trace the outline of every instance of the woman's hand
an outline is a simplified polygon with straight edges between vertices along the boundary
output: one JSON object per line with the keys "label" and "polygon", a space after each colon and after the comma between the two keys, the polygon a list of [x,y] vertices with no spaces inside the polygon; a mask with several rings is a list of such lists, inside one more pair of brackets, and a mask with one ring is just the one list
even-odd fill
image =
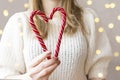
{"label": "woman's hand", "polygon": [[51,56],[51,52],[47,51],[48,52],[45,52],[34,59],[32,61],[29,66],[28,72],[24,75],[30,76],[29,77],[33,80],[48,80],[49,77],[52,72],[57,68],[60,63],[61,62],[57,59],[59,58],[52,58],[48,60],[46,58],[50,56]]}

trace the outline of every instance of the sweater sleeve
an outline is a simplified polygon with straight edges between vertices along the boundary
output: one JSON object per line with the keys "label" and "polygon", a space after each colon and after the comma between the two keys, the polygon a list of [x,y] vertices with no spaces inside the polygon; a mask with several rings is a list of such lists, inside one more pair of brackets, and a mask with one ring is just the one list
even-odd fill
{"label": "sweater sleeve", "polygon": [[25,68],[23,54],[23,40],[21,35],[22,29],[22,27],[20,25],[20,19],[18,13],[17,13],[13,15],[8,21],[4,29],[3,34],[1,38],[0,45],[0,79],[3,79],[8,76],[21,74],[25,72]]}
{"label": "sweater sleeve", "polygon": [[111,46],[108,39],[107,35],[104,29],[100,29],[103,31],[100,32],[98,31],[100,27],[103,27],[99,24],[101,23],[95,23],[95,20],[94,22],[95,17],[97,17],[96,13],[92,10],[88,8],[88,9],[85,10],[84,15],[84,20],[87,32],[88,48],[88,55],[86,61],[85,68],[86,76],[87,74],[89,79],[96,78],[104,78],[102,79],[106,78],[107,74],[107,70],[110,62],[112,58]]}

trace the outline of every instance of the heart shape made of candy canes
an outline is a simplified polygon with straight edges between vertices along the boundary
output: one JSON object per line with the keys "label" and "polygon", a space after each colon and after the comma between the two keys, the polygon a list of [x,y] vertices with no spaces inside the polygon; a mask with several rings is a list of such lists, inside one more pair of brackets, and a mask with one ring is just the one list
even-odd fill
{"label": "heart shape made of candy canes", "polygon": [[[47,48],[42,38],[41,37],[41,36],[38,30],[37,29],[33,19],[34,16],[37,15],[41,17],[45,22],[47,22],[51,19],[52,19],[55,12],[60,11],[62,15],[62,23],[58,38],[58,40],[56,45],[55,54],[54,52],[54,57],[58,57],[59,52],[60,48],[61,41],[65,26],[66,22],[66,14],[64,9],[59,7],[55,8],[54,8],[51,13],[49,17],[46,16],[45,13],[41,12],[40,10],[36,10],[31,13],[30,17],[30,21],[29,22],[31,26],[34,33],[35,33],[36,37],[38,40],[42,48],[42,49],[44,52],[47,51]],[[50,57],[47,58],[50,59]]]}

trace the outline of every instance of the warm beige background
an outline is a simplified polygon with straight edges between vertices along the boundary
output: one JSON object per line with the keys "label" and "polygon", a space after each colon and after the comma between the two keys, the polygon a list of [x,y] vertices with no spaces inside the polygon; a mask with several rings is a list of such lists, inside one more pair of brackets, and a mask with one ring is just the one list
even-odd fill
{"label": "warm beige background", "polygon": [[[103,25],[99,27],[102,27],[102,29],[106,30],[110,40],[112,46],[113,52],[113,54],[114,58],[109,67],[109,74],[107,78],[107,80],[120,80],[120,28],[119,30],[120,24],[120,0],[78,0],[80,4],[81,5],[85,7],[89,7],[95,10],[96,12],[99,16],[100,21],[102,24]],[[0,19],[1,17],[0,22],[0,36],[2,35],[2,31],[6,23],[10,16],[17,12],[23,11],[27,9],[28,5],[26,4],[28,0],[0,0]]]}

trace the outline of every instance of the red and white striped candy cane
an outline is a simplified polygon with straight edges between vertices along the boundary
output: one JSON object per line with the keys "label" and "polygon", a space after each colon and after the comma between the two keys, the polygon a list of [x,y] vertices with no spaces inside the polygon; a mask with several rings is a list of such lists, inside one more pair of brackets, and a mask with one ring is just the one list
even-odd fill
{"label": "red and white striped candy cane", "polygon": [[[60,46],[62,38],[62,37],[64,30],[66,22],[66,14],[64,9],[59,7],[55,8],[54,8],[50,15],[50,17],[46,17],[45,13],[42,12],[38,10],[32,12],[31,16],[30,17],[30,23],[33,31],[36,35],[36,37],[38,40],[42,48],[42,49],[44,52],[47,51],[47,48],[43,40],[40,35],[39,31],[38,31],[34,22],[33,17],[36,15],[41,16],[45,22],[48,22],[50,18],[51,19],[52,19],[54,14],[56,11],[60,11],[62,15],[62,23],[58,38],[58,40],[56,45],[55,54],[54,52],[55,55],[53,56],[58,57],[59,49],[60,51]],[[50,58],[51,57],[47,58],[50,59]]]}

